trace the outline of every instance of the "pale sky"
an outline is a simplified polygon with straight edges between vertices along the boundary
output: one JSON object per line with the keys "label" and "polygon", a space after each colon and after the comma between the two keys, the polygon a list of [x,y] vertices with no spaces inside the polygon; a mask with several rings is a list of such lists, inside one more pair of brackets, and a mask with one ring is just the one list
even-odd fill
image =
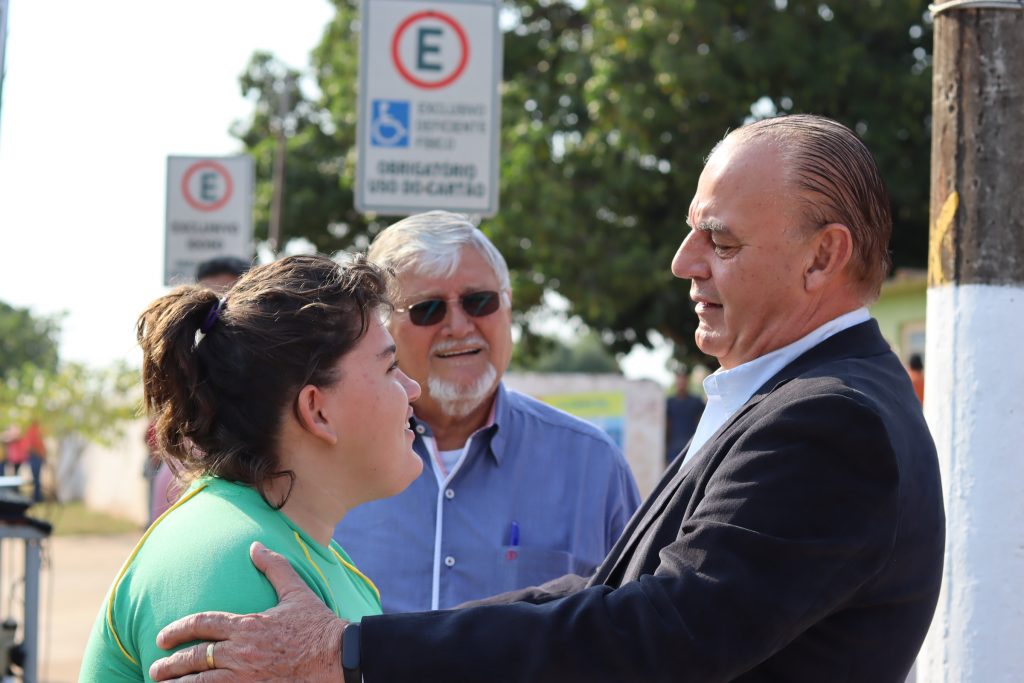
{"label": "pale sky", "polygon": [[[326,0],[95,0],[11,0],[0,123],[0,300],[44,315],[67,311],[61,343],[62,358],[101,366],[122,358],[138,362],[132,324],[146,304],[166,291],[162,284],[167,156],[174,155],[212,156],[239,153],[242,148],[227,132],[234,121],[248,117],[252,105],[242,97],[236,80],[255,50],[269,50],[295,68],[304,68],[333,10]],[[663,352],[656,354],[634,353],[625,364],[628,376],[655,378],[667,384]]]}

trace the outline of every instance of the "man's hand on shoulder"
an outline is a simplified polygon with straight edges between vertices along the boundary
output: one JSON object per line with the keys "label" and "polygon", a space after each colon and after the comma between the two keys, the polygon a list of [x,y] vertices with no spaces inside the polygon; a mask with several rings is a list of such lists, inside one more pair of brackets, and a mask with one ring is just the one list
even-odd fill
{"label": "man's hand on shoulder", "polygon": [[190,641],[200,641],[152,664],[149,672],[154,681],[183,680],[200,683],[283,683],[301,680],[319,683],[343,683],[340,658],[342,634],[347,622],[338,618],[309,588],[294,571],[286,559],[255,542],[249,552],[254,565],[266,575],[278,594],[278,605],[262,613],[245,615],[211,612],[190,615],[168,625],[157,636],[157,646],[168,650]]}

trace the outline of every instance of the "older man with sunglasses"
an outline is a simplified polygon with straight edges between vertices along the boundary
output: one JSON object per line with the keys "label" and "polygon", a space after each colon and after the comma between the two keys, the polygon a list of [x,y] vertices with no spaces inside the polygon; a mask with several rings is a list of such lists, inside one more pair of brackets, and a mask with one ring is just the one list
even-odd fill
{"label": "older man with sunglasses", "polygon": [[507,266],[498,249],[463,216],[441,210],[408,217],[381,232],[369,248],[370,259],[396,270],[399,303],[389,323],[403,371],[422,385],[422,395],[414,405],[415,450],[424,460],[423,473],[403,494],[367,504],[349,512],[334,536],[379,587],[385,612],[400,612],[450,608],[463,602],[538,583],[569,573],[588,576],[610,550],[639,502],[637,487],[622,454],[602,430],[504,386],[501,381],[512,354],[510,281]]}

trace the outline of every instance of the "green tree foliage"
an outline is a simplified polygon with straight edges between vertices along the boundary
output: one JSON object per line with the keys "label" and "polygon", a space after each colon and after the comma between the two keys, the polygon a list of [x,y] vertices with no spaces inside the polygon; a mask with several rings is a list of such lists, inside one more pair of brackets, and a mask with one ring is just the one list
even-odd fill
{"label": "green tree foliage", "polygon": [[125,422],[139,416],[139,378],[138,371],[121,364],[101,369],[93,369],[78,363],[62,363],[57,371],[51,371],[27,364],[10,374],[0,385],[0,424],[24,426],[37,419],[46,434],[60,440],[74,434],[88,441],[108,445],[116,441]]}
{"label": "green tree foliage", "polygon": [[[720,2],[689,0],[590,0],[582,6],[561,0],[525,0],[504,5],[505,46],[500,214],[482,226],[504,253],[513,271],[518,310],[539,306],[544,290],[555,290],[571,301],[571,312],[611,340],[617,352],[648,341],[648,332],[656,329],[691,356],[695,319],[685,286],[669,274],[670,259],[686,232],[685,217],[705,156],[724,133],[750,120],[782,113],[810,112],[831,116],[854,128],[874,151],[890,189],[896,222],[893,250],[897,266],[923,266],[927,242],[931,28],[920,2],[905,0],[731,0]],[[311,57],[319,98],[294,97],[289,129],[285,235],[306,237],[323,251],[360,247],[393,217],[359,215],[353,209],[358,31],[355,0],[334,0],[337,12]],[[241,82],[256,103],[253,119],[236,131],[258,161],[258,229],[266,233],[273,145],[270,124],[276,82],[287,70],[269,55],[257,54]]]}
{"label": "green tree foliage", "polygon": [[73,485],[74,477],[64,478],[79,467],[88,442],[110,446],[122,438],[125,425],[139,414],[139,371],[121,364],[101,369],[92,369],[77,363],[61,363],[55,371],[24,364],[0,382],[0,427],[15,426],[23,430],[33,421],[38,421],[45,437],[57,442],[55,449],[47,455],[56,468],[56,500],[67,502],[79,496]]}
{"label": "green tree foliage", "polygon": [[350,242],[339,238],[338,227],[356,215],[353,206],[352,181],[343,182],[339,174],[344,165],[345,148],[340,148],[338,136],[354,138],[354,132],[343,133],[334,126],[326,110],[306,97],[300,87],[302,75],[265,52],[256,52],[240,79],[241,91],[254,102],[253,116],[244,124],[236,124],[233,133],[241,139],[255,160],[257,179],[254,216],[258,235],[267,237],[272,201],[272,177],[278,132],[283,129],[287,139],[285,190],[282,221],[284,242],[291,237],[306,237],[321,251],[330,252],[350,246]]}
{"label": "green tree foliage", "polygon": [[61,439],[74,433],[90,441],[109,444],[118,436],[123,422],[138,415],[138,372],[122,364],[102,369],[92,369],[78,363],[58,363],[57,339],[60,325],[56,317],[33,316],[29,311],[14,308],[0,301],[0,347],[2,351],[0,373],[0,431],[10,425],[25,428],[34,420],[38,421],[47,435]]}
{"label": "green tree foliage", "polygon": [[555,373],[622,374],[618,361],[608,350],[596,333],[591,332],[578,338],[573,342],[567,344],[553,337],[533,336],[530,343],[516,344],[510,366],[511,371],[528,372]]}
{"label": "green tree foliage", "polygon": [[0,301],[0,381],[19,370],[23,365],[28,364],[50,371],[56,370],[58,360],[57,337],[59,330],[59,322],[57,318],[33,316],[29,310],[16,308]]}

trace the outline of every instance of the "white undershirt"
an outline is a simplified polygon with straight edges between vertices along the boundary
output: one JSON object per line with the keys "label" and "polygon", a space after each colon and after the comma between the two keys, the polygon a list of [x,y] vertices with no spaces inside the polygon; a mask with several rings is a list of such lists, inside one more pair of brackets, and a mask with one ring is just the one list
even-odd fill
{"label": "white undershirt", "polygon": [[706,405],[684,459],[697,452],[718,430],[724,423],[742,407],[761,386],[796,358],[833,335],[870,319],[868,310],[862,307],[831,320],[795,342],[728,370],[720,368],[706,378],[703,383],[707,398]]}
{"label": "white undershirt", "polygon": [[453,450],[441,450],[437,451],[438,456],[442,461],[445,472],[450,472],[455,469],[456,465],[466,452],[465,447]]}
{"label": "white undershirt", "polygon": [[424,441],[432,455],[431,462],[433,471],[438,484],[438,494],[436,499],[434,552],[431,597],[431,609],[439,610],[442,538],[445,492],[458,470],[470,448],[473,437],[472,435],[462,448],[444,451],[438,449],[436,439],[425,435]]}

